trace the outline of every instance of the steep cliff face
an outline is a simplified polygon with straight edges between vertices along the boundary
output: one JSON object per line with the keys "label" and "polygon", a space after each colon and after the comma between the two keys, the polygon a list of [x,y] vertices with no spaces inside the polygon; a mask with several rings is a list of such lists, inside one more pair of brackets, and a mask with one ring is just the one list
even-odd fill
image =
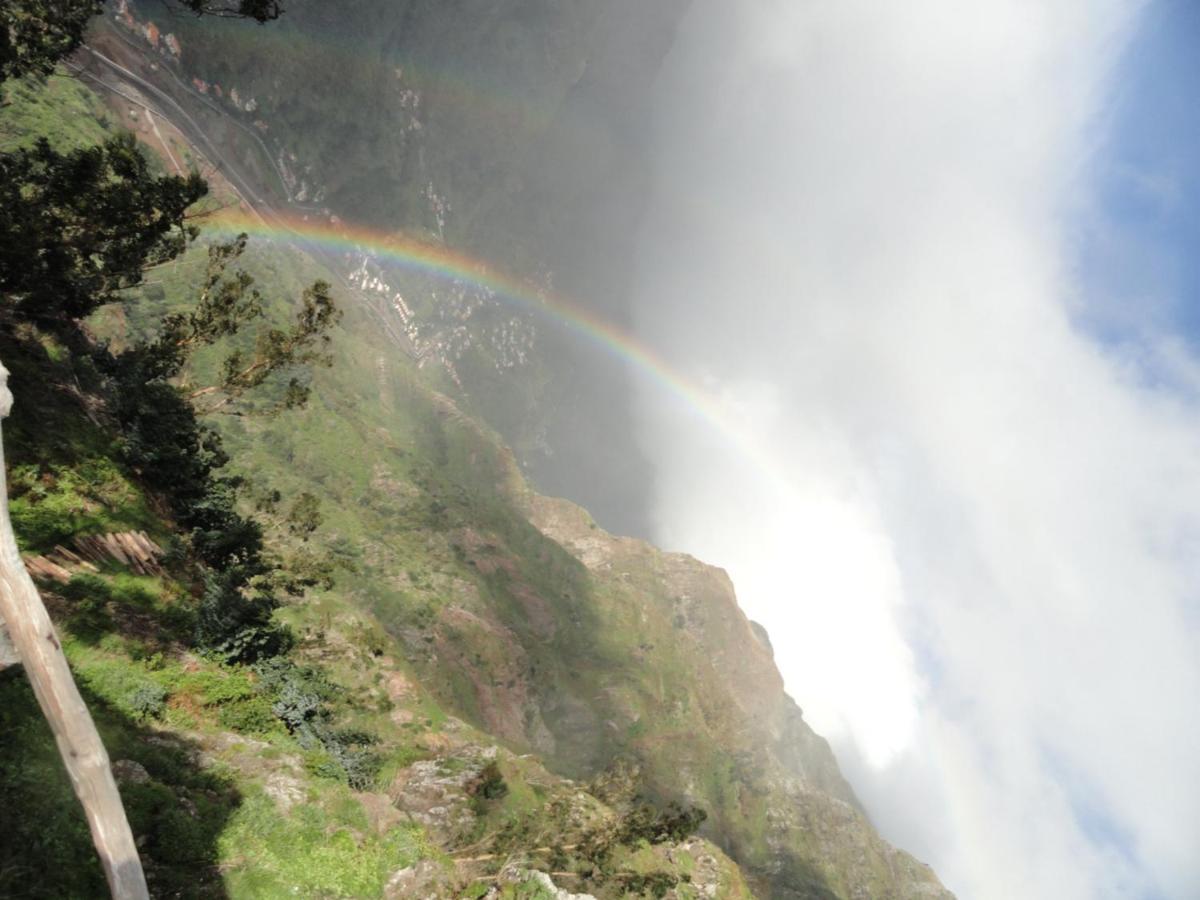
{"label": "steep cliff face", "polygon": [[726,573],[682,554],[664,553],[643,542],[606,533],[577,505],[522,490],[518,496],[521,509],[538,531],[582,565],[550,595],[535,575],[545,556],[530,560],[519,547],[475,533],[455,538],[462,561],[490,582],[489,602],[448,607],[433,626],[437,650],[429,665],[459,669],[470,702],[484,726],[576,777],[593,777],[616,760],[631,760],[641,773],[643,789],[662,799],[697,803],[711,813],[705,832],[737,860],[763,895],[782,897],[949,897],[928,868],[878,838],[840,772],[826,741],[812,731],[784,689],[765,636],[741,612]]}

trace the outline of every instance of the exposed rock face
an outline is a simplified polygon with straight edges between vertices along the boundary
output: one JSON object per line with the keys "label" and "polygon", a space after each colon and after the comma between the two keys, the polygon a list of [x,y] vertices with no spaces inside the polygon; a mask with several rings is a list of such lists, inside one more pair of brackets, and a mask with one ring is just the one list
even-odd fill
{"label": "exposed rock face", "polygon": [[387,792],[393,803],[422,825],[431,836],[444,843],[469,832],[475,819],[466,787],[478,772],[480,766],[451,765],[452,760],[439,758],[419,761],[399,772]]}
{"label": "exposed rock face", "polygon": [[113,762],[111,767],[115,779],[121,784],[146,784],[152,779],[144,766],[133,760],[122,759]]}
{"label": "exposed rock face", "polygon": [[[525,488],[509,457],[501,452],[487,482],[519,508],[526,524],[488,527],[482,523],[445,533],[447,553],[465,575],[444,578],[446,600],[429,623],[429,632],[408,637],[421,682],[477,726],[503,738],[513,750],[535,752],[562,775],[589,780],[625,759],[639,772],[639,789],[658,800],[698,804],[710,815],[702,832],[737,861],[762,897],[950,897],[927,867],[879,839],[842,775],[826,741],[812,731],[785,690],[767,637],[740,611],[727,573],[682,554],[664,553],[639,540],[609,535],[573,503],[537,495]],[[390,795],[436,832],[447,835],[469,827],[469,808],[448,798],[461,792],[468,775],[425,763],[406,771]]]}
{"label": "exposed rock face", "polygon": [[422,860],[414,865],[397,871],[387,883],[384,895],[385,900],[433,900],[451,896],[451,888],[452,880],[448,877],[442,866],[432,860]]}
{"label": "exposed rock face", "polygon": [[[766,633],[742,614],[727,573],[682,554],[664,553],[643,542],[611,536],[595,526],[583,510],[568,502],[529,494],[527,506],[532,524],[578,558],[597,581],[635,610],[644,668],[658,676],[660,697],[642,695],[630,705],[630,715],[645,717],[645,738],[628,743],[665,797],[685,797],[710,809],[713,836],[775,897],[808,896],[827,891],[849,897],[949,896],[930,869],[878,838],[839,769],[828,744],[804,722],[801,711],[785,692]],[[686,733],[687,743],[665,753],[669,741]]]}
{"label": "exposed rock face", "polygon": [[275,803],[278,810],[285,815],[290,812],[292,808],[303,802],[306,796],[306,790],[304,784],[296,777],[280,772],[273,772],[266,777],[263,786],[264,791]]}
{"label": "exposed rock face", "polygon": [[[597,900],[593,895],[572,893],[557,886],[553,880],[547,873],[536,870],[530,870],[516,868],[507,870],[501,874],[500,879],[502,883],[529,887],[540,888],[544,894],[557,900]],[[493,898],[501,897],[501,889],[497,886],[486,897]]]}

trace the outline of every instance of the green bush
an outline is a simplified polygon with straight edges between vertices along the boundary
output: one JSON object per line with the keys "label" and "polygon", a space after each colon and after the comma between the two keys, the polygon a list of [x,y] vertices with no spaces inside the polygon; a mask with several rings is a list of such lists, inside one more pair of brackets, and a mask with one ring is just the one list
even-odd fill
{"label": "green bush", "polygon": [[222,727],[244,734],[266,734],[277,729],[280,723],[273,711],[270,699],[265,697],[254,697],[249,699],[229,703],[221,706],[218,715],[218,720]]}
{"label": "green bush", "polygon": [[491,800],[501,798],[508,794],[509,788],[497,763],[493,760],[483,767],[473,780],[467,785],[468,793],[474,797],[483,800]]}
{"label": "green bush", "polygon": [[81,529],[87,508],[82,498],[72,494],[56,493],[55,494],[29,495],[13,498],[10,503],[10,514],[14,529],[22,544],[27,547],[42,549],[67,541]]}
{"label": "green bush", "polygon": [[138,719],[157,718],[164,712],[167,694],[166,690],[157,684],[151,683],[146,683],[134,690],[129,696],[126,705]]}
{"label": "green bush", "polygon": [[197,614],[195,640],[198,647],[221,657],[229,663],[247,663],[278,656],[286,652],[295,641],[287,627],[271,621],[277,605],[273,597],[260,593],[246,594],[243,573],[235,570],[221,573],[209,573],[206,577],[204,590]]}

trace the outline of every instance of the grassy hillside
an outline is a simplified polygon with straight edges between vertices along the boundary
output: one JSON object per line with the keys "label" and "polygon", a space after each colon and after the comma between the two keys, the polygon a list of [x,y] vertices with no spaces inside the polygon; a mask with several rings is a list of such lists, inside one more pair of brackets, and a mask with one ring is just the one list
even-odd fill
{"label": "grassy hillside", "polygon": [[[431,546],[443,518],[472,514],[459,502],[488,470],[469,467],[468,448],[441,434],[437,398],[408,383],[409,447],[368,452],[382,437],[348,415],[329,415],[332,388],[300,419],[284,416],[227,429],[238,466],[285,493],[321,482],[311,459],[343,458],[319,538],[358,570],[344,573],[336,588],[298,600],[280,613],[298,639],[291,653],[252,665],[231,664],[194,648],[198,589],[178,535],[160,505],[122,465],[115,436],[92,404],[91,374],[49,338],[31,334],[0,346],[19,405],[5,427],[14,518],[23,551],[46,552],[83,534],[142,529],[168,548],[161,577],[138,576],[117,561],[42,587],[70,661],[108,744],[155,896],[382,896],[396,877],[419,879],[424,896],[541,896],[546,891],[531,870],[552,868],[601,896],[622,896],[646,878],[647,890],[684,878],[706,878],[729,896],[745,895],[737,869],[716,849],[681,832],[668,840],[621,834],[633,797],[601,799],[599,789],[567,782],[457,718],[421,682],[372,608],[392,611],[398,621],[420,621],[424,614],[402,589],[368,593],[386,570],[419,581],[442,578],[451,561]],[[0,673],[0,711],[8,737],[0,751],[0,888],[4,896],[91,897],[103,890],[100,872],[48,730],[18,669]],[[369,534],[377,519],[354,515],[355,506],[381,487],[377,459],[392,456],[427,485],[421,502],[396,529],[402,539]],[[136,301],[124,315],[97,322],[98,332],[139,316]],[[443,511],[435,498],[455,494]]]}
{"label": "grassy hillside", "polygon": [[[412,366],[385,367],[387,346],[351,339],[377,333],[363,310],[351,305],[330,372],[323,374],[312,405],[303,413],[228,418],[221,424],[237,471],[254,480],[256,489],[290,497],[312,487],[325,499],[319,542],[345,566],[335,588],[301,598],[279,614],[296,637],[293,650],[249,666],[198,649],[195,638],[203,583],[164,498],[146,489],[124,461],[123,437],[105,406],[103,379],[90,360],[29,325],[5,332],[0,348],[18,404],[4,426],[14,524],[24,553],[53,555],[83,536],[142,530],[166,549],[158,576],[137,575],[124,561],[71,565],[71,580],[41,584],[72,666],[106,740],[155,896],[164,896],[546,896],[551,884],[538,867],[607,897],[636,893],[693,895],[707,885],[726,896],[747,896],[736,867],[717,850],[632,799],[563,780],[455,717],[417,679],[373,608],[388,612],[392,623],[423,621],[431,605],[393,584],[401,576],[417,586],[442,579],[456,557],[435,538],[448,524],[476,517],[512,528],[517,519],[498,505],[497,482],[511,474],[493,439],[474,428],[447,429],[448,402],[422,385]],[[103,892],[103,879],[51,736],[18,667],[0,672],[0,710],[6,736],[0,755],[0,890],[6,896],[85,897]],[[0,135],[14,146],[28,141],[34,131],[67,148],[104,135],[106,115],[94,97],[63,78],[42,88],[18,84],[0,118]],[[190,302],[202,248],[151,275],[123,304],[100,310],[89,329],[116,349],[154,332],[163,315]],[[270,294],[269,319],[284,319],[301,286],[324,273],[312,259],[264,246],[246,260]],[[419,501],[399,510],[387,470],[410,482]],[[222,348],[197,359],[186,380],[203,384]]]}
{"label": "grassy hillside", "polygon": [[[503,442],[393,346],[362,298],[343,286],[337,291],[345,316],[333,339],[331,368],[314,371],[307,408],[271,413],[271,388],[241,415],[213,415],[231,460],[226,472],[244,477],[243,511],[257,511],[271,548],[282,555],[317,554],[338,566],[333,581],[288,601],[275,615],[296,639],[287,654],[238,664],[197,647],[197,620],[206,589],[162,497],[146,489],[124,462],[97,371],[48,336],[26,328],[0,346],[19,405],[5,427],[14,518],[25,552],[49,552],[81,535],[142,529],[165,548],[162,575],[138,576],[116,561],[43,586],[71,662],[104,731],[156,893],[166,896],[553,896],[548,881],[598,896],[749,897],[747,882],[764,897],[938,896],[940,889],[929,870],[880,841],[858,809],[829,752],[784,693],[768,648],[738,609],[726,576],[694,560],[606,534],[581,508],[532,493]],[[19,671],[0,673],[5,740],[0,756],[0,893],[33,896],[94,896],[101,878],[50,738]],[[204,252],[199,246],[89,322],[93,335],[117,348],[156,332],[163,314],[191,303]],[[0,110],[0,140],[22,141],[31,122],[62,142],[103,126],[104,113],[91,99],[53,83]],[[271,320],[286,321],[303,286],[330,273],[294,247],[254,242],[241,262],[264,290]],[[307,493],[319,499],[320,525],[306,541],[289,528],[289,505]],[[209,384],[228,346],[198,354],[183,383]],[[91,103],[92,126],[79,123],[80,103]]]}

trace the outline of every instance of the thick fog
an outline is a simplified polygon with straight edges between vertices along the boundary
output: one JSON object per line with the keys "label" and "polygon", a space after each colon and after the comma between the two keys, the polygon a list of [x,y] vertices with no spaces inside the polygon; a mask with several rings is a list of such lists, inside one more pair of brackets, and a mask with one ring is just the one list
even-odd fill
{"label": "thick fog", "polygon": [[696,0],[657,88],[656,181],[641,239],[636,303],[639,334],[722,406],[721,427],[685,409],[672,392],[642,384],[640,437],[658,472],[653,514],[659,541],[729,569],[747,613],[768,626],[786,682],[812,725],[828,737],[882,833],[930,864],[964,898],[1200,896],[1200,650],[1197,590],[1200,586],[1200,365],[1180,343],[1138,321],[1136,339],[1103,343],[1082,327],[1091,301],[1077,250],[1106,136],[1119,66],[1142,12],[1136,5],[1097,0],[876,3],[864,0]]}

